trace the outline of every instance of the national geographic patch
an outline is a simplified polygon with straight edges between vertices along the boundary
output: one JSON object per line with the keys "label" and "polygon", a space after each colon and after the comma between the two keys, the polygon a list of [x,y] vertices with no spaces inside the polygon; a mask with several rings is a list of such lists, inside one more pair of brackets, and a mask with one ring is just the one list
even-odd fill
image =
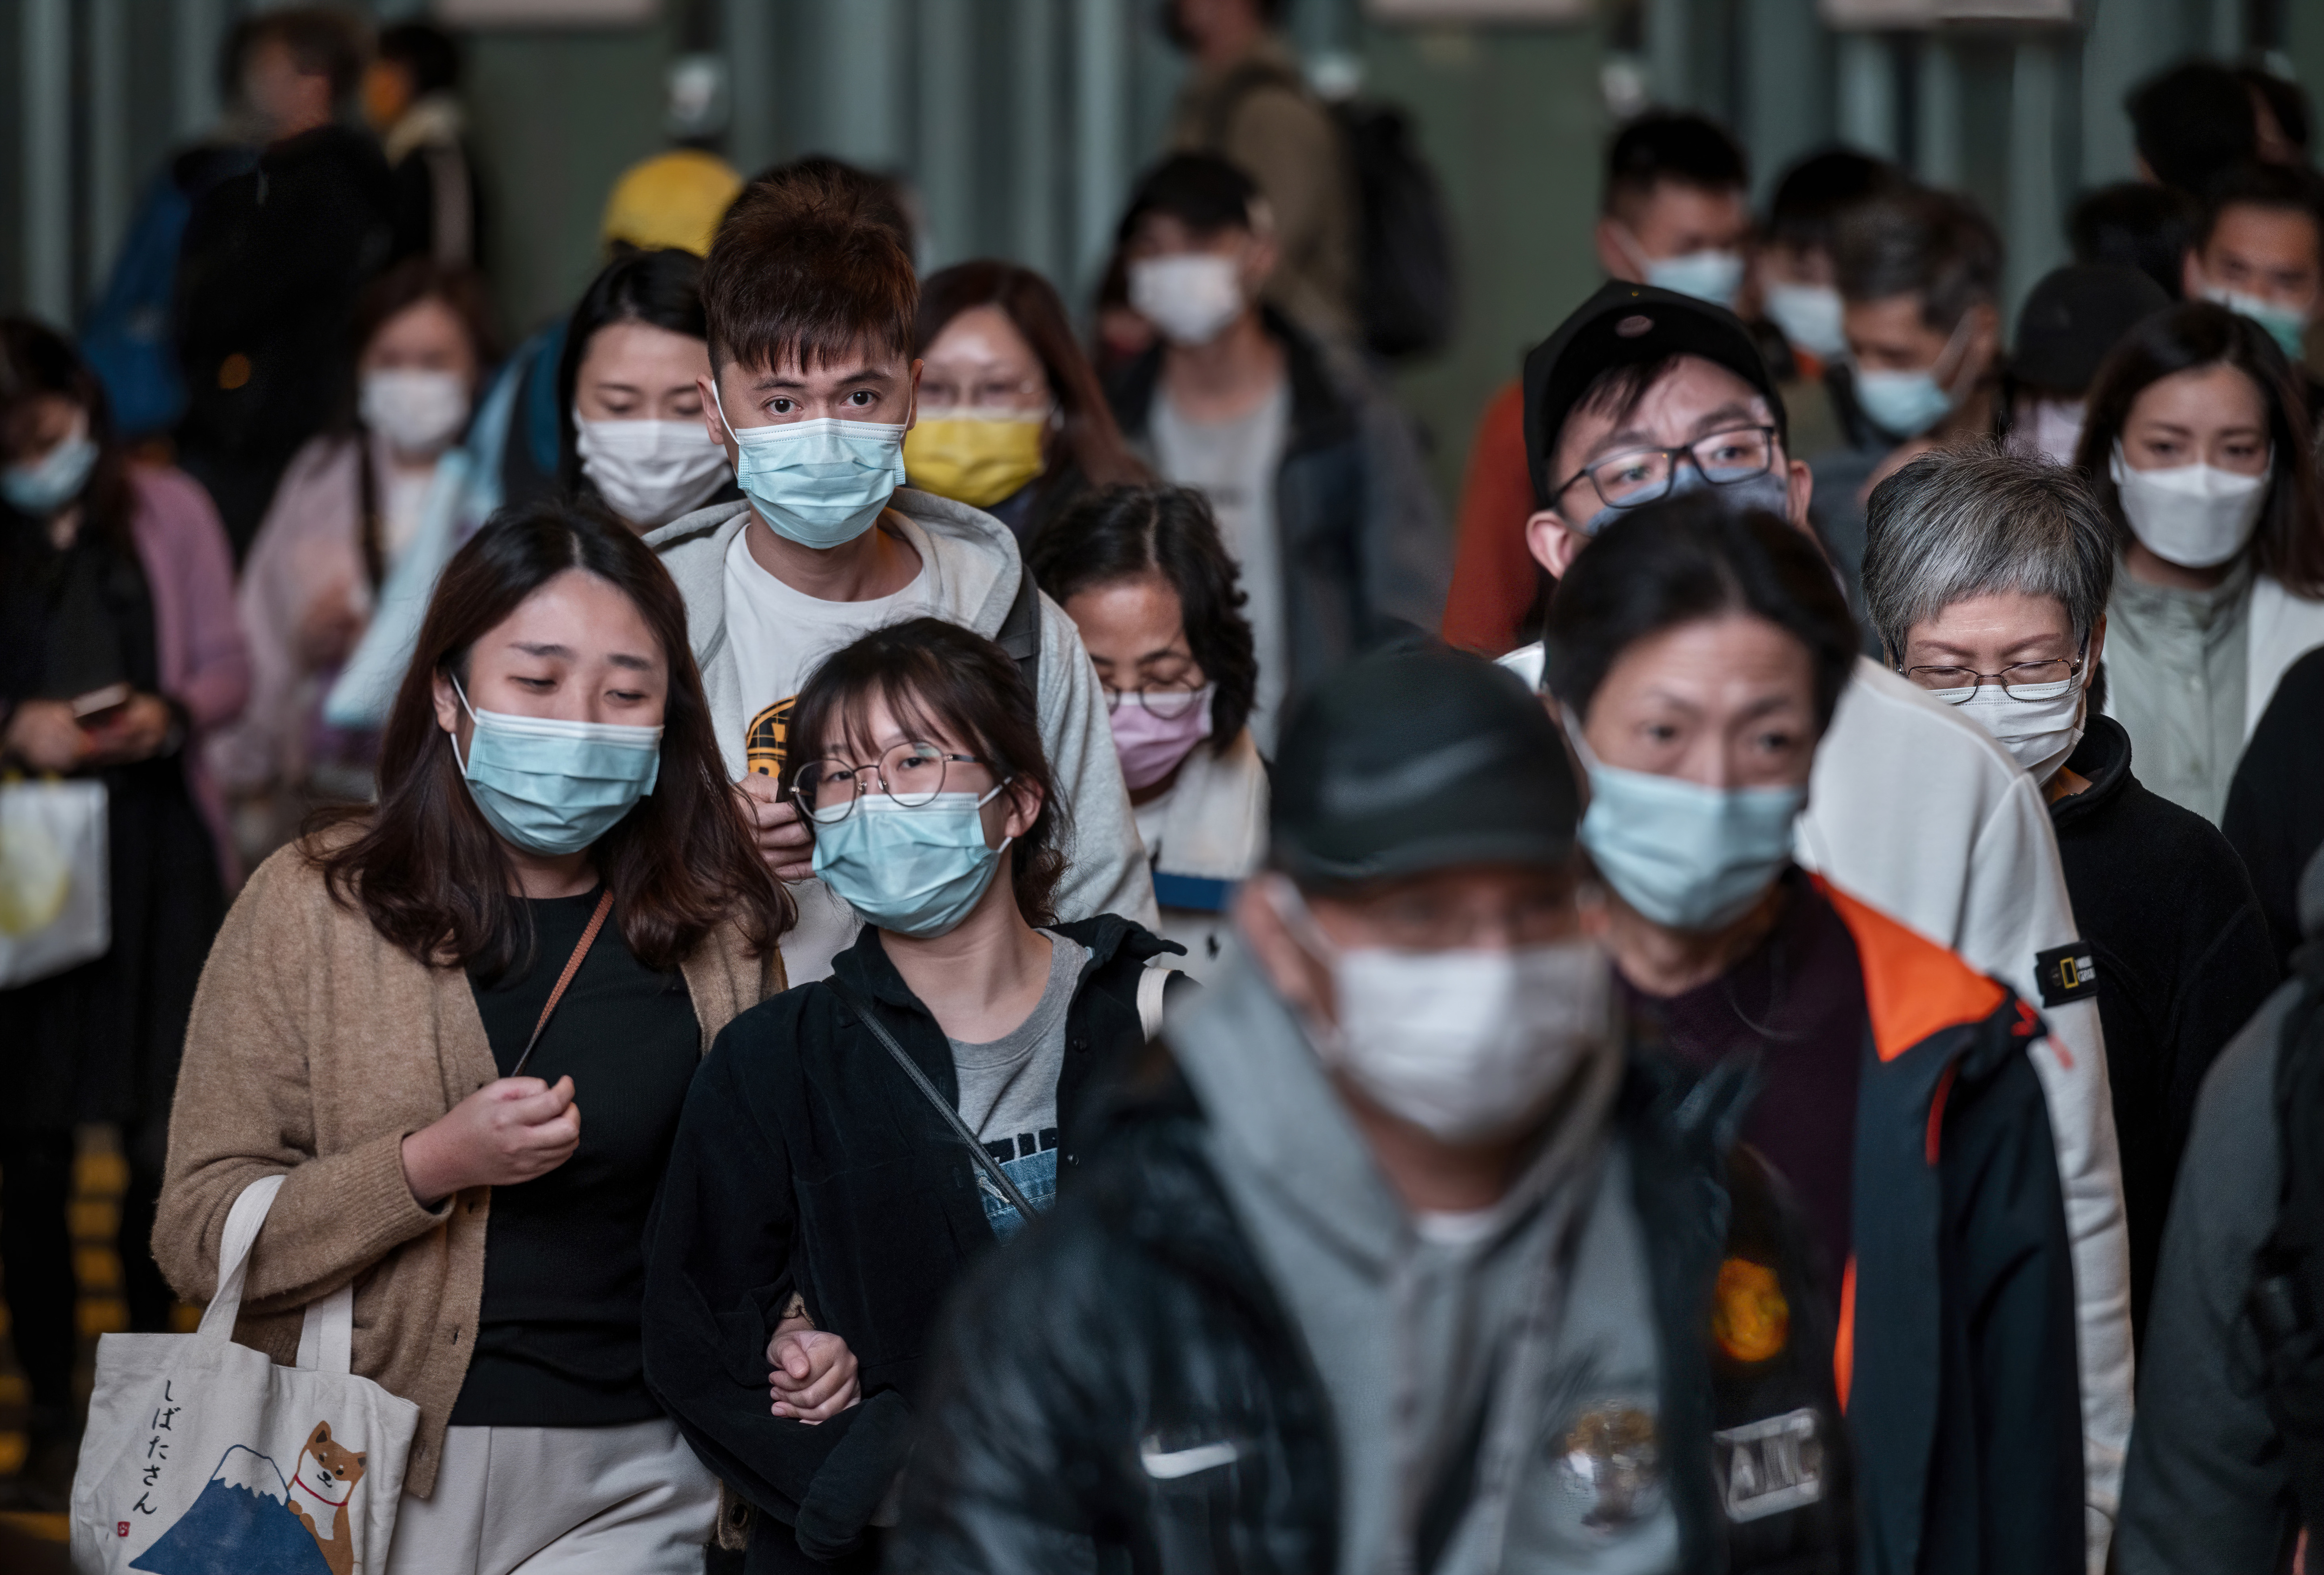
{"label": "national geographic patch", "polygon": [[2090,946],[2085,942],[2077,942],[2036,953],[2036,975],[2043,1006],[2052,1008],[2095,998],[2098,991],[2098,972]]}

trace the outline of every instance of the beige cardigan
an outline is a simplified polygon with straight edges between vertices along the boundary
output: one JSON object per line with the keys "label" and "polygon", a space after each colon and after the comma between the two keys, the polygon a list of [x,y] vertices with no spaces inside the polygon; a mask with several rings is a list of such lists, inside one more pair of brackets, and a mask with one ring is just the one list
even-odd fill
{"label": "beige cardigan", "polygon": [[[423,1210],[402,1175],[401,1142],[499,1074],[464,970],[426,967],[381,936],[363,914],[331,900],[320,874],[294,845],[270,857],[241,891],[208,959],[194,1005],[173,1107],[166,1172],[152,1239],[156,1260],[178,1293],[198,1303],[214,1293],[225,1220],[235,1200],[255,1179],[286,1174],[255,1249],[235,1338],[287,1365],[295,1359],[303,1304],[355,1279],[353,1368],[421,1409],[404,1486],[421,1497],[432,1493],[448,1414],[465,1380],[479,1316],[491,1188],[475,1187]],[[682,967],[706,1048],[738,1013],[785,987],[780,954],[752,957],[731,928],[705,942]]]}

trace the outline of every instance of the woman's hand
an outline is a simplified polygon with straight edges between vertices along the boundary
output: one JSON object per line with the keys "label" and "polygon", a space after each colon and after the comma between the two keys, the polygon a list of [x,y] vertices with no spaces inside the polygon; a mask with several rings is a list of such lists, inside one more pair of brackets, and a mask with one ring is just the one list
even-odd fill
{"label": "woman's hand", "polygon": [[814,1329],[801,1317],[779,1324],[767,1349],[773,1414],[816,1424],[859,1403],[858,1361],[840,1335]]}
{"label": "woman's hand", "polygon": [[6,752],[20,759],[33,771],[62,773],[84,765],[89,751],[89,736],[78,724],[69,704],[63,701],[28,699],[18,704],[9,717],[3,737]]}
{"label": "woman's hand", "polygon": [[161,752],[168,745],[175,720],[167,702],[152,694],[136,694],[103,724],[87,731],[88,748],[87,763],[99,765],[128,764],[147,760]]}
{"label": "woman's hand", "polygon": [[476,1185],[504,1186],[530,1181],[563,1165],[578,1147],[580,1117],[571,1078],[567,1075],[552,1087],[535,1077],[501,1078],[479,1089],[431,1125],[405,1138],[401,1146],[402,1172],[415,1199],[426,1209],[464,1189]]}
{"label": "woman's hand", "polygon": [[813,875],[813,841],[795,802],[779,799],[780,787],[774,778],[753,772],[744,776],[736,787],[745,824],[755,846],[778,880],[791,882],[807,880]]}

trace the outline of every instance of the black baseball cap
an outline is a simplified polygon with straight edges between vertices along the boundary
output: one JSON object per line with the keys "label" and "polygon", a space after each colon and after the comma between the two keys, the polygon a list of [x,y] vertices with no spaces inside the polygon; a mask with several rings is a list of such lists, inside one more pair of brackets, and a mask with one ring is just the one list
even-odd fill
{"label": "black baseball cap", "polygon": [[1486,862],[1563,867],[1572,854],[1581,812],[1578,788],[1558,733],[1540,701],[1514,674],[1481,659],[1437,646],[1414,645],[1372,654],[1339,669],[1297,703],[1282,734],[1271,778],[1270,862],[1303,884],[1331,885],[1406,876],[1456,865]]}
{"label": "black baseball cap", "polygon": [[1766,398],[1788,454],[1787,414],[1765,361],[1741,320],[1723,307],[1650,285],[1609,281],[1526,355],[1523,373],[1525,449],[1538,509],[1553,506],[1552,486],[1564,479],[1546,474],[1558,435],[1572,410],[1600,375],[1614,368],[1685,354],[1698,356],[1735,373]]}
{"label": "black baseball cap", "polygon": [[2090,386],[2100,363],[2137,322],[2171,306],[2170,298],[2152,278],[2132,268],[2106,264],[2077,264],[2056,269],[2035,284],[2020,310],[2015,336],[2017,350],[2012,370],[2020,380],[2045,390],[2080,395]]}

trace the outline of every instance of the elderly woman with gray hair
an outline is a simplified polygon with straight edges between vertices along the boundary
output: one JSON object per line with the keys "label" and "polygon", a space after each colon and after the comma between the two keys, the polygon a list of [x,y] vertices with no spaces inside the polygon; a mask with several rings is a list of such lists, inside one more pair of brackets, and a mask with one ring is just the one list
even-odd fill
{"label": "elderly woman with gray hair", "polygon": [[2130,734],[2103,710],[2106,612],[2117,559],[2112,524],[2074,470],[1985,448],[1926,454],[1883,482],[1869,499],[1863,575],[1867,612],[1889,662],[1908,679],[1987,726],[2044,788],[2082,941],[2040,959],[2044,1005],[2096,995],[2105,1037],[2130,1236],[2134,1335],[2143,1334],[2165,1215],[2202,1077],[2216,1055],[2275,984],[2278,966],[2250,880],[2227,842],[2208,821],[2143,788],[2132,771]]}

